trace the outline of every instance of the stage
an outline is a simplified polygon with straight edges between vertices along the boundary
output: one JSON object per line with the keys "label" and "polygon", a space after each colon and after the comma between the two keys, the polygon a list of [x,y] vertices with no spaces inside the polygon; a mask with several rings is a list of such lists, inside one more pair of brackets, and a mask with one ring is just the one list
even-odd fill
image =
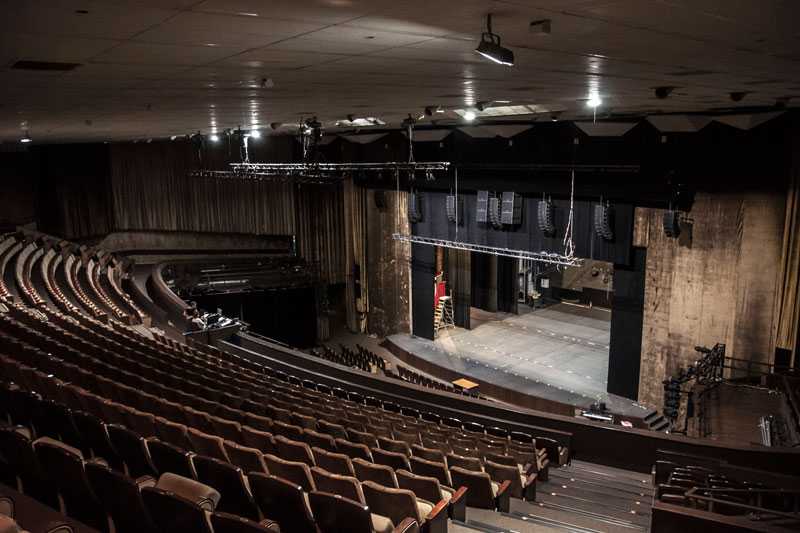
{"label": "stage", "polygon": [[[609,354],[610,312],[562,303],[533,311],[527,308],[518,315],[503,313],[490,313],[472,308],[471,316],[472,330],[452,328],[440,331],[435,341],[399,334],[388,337],[388,346],[401,359],[430,373],[446,379],[456,375],[478,380],[482,383],[481,389],[488,395],[495,395],[501,400],[562,414],[573,415],[576,408],[585,408],[597,400],[604,401],[613,413],[641,420],[651,411],[629,400],[606,392]],[[533,397],[537,400],[527,400],[521,396]]]}

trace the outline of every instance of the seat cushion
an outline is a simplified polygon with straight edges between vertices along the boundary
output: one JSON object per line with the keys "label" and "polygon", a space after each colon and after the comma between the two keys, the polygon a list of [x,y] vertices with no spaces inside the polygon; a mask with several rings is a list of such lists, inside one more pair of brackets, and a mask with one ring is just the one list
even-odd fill
{"label": "seat cushion", "polygon": [[497,483],[493,481],[491,483],[492,493],[494,497],[496,497],[499,490],[500,485]]}
{"label": "seat cushion", "polygon": [[[11,518],[4,515],[0,515],[0,533],[21,533],[21,529],[15,521]],[[391,529],[388,530],[391,532]]]}
{"label": "seat cushion", "polygon": [[379,515],[375,514],[371,514],[371,519],[373,528],[376,533],[392,533],[394,526],[392,522],[389,518]]}
{"label": "seat cushion", "polygon": [[455,492],[454,490],[440,485],[441,499],[446,501],[449,502],[452,498]]}
{"label": "seat cushion", "polygon": [[424,522],[433,509],[433,505],[429,503],[422,500],[417,499],[416,503],[420,519]]}

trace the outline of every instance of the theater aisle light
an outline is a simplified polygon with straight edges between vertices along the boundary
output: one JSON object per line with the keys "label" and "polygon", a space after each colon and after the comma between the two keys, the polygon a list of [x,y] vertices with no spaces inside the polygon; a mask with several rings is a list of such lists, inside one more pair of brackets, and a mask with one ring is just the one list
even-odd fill
{"label": "theater aisle light", "polygon": [[20,140],[21,143],[28,143],[32,142],[32,139],[28,131],[26,131],[25,134]]}
{"label": "theater aisle light", "polygon": [[487,14],[486,32],[482,33],[480,42],[474,51],[487,59],[496,63],[507,66],[514,66],[514,53],[509,49],[502,46],[500,36],[492,32],[492,14]]}

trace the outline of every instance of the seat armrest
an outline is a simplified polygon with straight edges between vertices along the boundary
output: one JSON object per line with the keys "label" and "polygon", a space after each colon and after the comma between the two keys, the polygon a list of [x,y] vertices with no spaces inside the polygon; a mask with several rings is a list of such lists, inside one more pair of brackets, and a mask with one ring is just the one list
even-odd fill
{"label": "seat armrest", "polygon": [[512,481],[508,480],[503,481],[498,490],[496,495],[495,500],[496,509],[501,512],[510,512],[510,493],[509,489]]}
{"label": "seat armrest", "polygon": [[410,517],[406,517],[400,524],[394,528],[392,533],[420,533],[419,525],[415,519]]}
{"label": "seat armrest", "polygon": [[465,486],[461,486],[455,491],[450,500],[449,515],[452,520],[466,522],[466,505],[468,488]]}
{"label": "seat armrest", "polygon": [[447,500],[441,500],[434,506],[432,510],[424,520],[422,526],[423,533],[447,533],[448,516],[447,512],[448,504]]}
{"label": "seat armrest", "polygon": [[135,480],[137,486],[140,490],[145,487],[153,487],[156,485],[156,481],[153,477],[148,475],[145,475],[140,477]]}
{"label": "seat armrest", "polygon": [[536,501],[536,482],[538,477],[536,473],[532,473],[527,476],[523,485],[523,499],[527,501]]}

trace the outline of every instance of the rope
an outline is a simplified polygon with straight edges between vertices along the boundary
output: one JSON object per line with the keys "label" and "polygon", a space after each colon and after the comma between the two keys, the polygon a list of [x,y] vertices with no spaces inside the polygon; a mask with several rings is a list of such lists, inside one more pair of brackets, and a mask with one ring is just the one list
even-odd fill
{"label": "rope", "polygon": [[574,256],[573,227],[574,200],[575,172],[573,168],[571,175],[571,184],[570,203],[568,221],[563,242],[564,246],[564,255],[570,258]]}

